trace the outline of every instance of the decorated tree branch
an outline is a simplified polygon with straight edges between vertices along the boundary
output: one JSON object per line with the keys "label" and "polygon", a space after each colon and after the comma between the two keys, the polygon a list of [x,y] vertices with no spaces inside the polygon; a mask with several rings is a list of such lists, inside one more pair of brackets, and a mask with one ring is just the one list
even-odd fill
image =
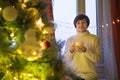
{"label": "decorated tree branch", "polygon": [[62,61],[57,58],[58,54],[58,47],[57,43],[55,39],[55,31],[54,26],[50,20],[48,18],[45,10],[46,10],[47,5],[50,5],[44,0],[0,0],[0,80],[57,80],[64,80],[64,74],[62,70]]}

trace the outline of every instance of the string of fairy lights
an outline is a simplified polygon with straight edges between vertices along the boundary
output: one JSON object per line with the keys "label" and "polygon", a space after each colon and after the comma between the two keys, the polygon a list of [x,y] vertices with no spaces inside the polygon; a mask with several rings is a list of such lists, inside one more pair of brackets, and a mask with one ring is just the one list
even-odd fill
{"label": "string of fairy lights", "polygon": [[[113,25],[118,24],[120,23],[120,19],[118,17],[117,19],[112,21],[112,23]],[[103,29],[106,25],[107,28],[109,25],[107,22],[106,24],[101,26]]]}
{"label": "string of fairy lights", "polygon": [[117,19],[112,21],[113,25],[114,24],[120,23],[120,19],[118,17]]}

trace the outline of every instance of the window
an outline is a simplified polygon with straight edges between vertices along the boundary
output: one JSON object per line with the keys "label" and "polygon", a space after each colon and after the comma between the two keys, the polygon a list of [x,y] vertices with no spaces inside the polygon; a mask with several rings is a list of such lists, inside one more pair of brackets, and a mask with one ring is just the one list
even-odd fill
{"label": "window", "polygon": [[97,34],[97,30],[96,19],[96,0],[85,0],[85,11],[86,15],[90,18],[90,24],[88,28],[88,29],[91,33],[96,35]]}
{"label": "window", "polygon": [[65,0],[53,0],[53,8],[54,22],[57,26],[55,33],[56,34],[56,38],[57,40],[62,39],[60,40],[65,40],[70,36],[74,34],[75,34],[75,30],[73,24],[73,20],[76,15],[76,1],[72,0],[73,1]]}
{"label": "window", "polygon": [[[77,14],[78,14],[77,6],[80,4],[76,1],[78,0],[70,0],[72,1],[68,0],[53,0],[53,8],[54,22],[57,26],[55,32],[57,41],[58,40],[65,40],[69,37],[77,33],[76,32],[76,31],[73,24],[73,21],[76,15]],[[92,34],[96,34],[97,33],[96,22],[96,0],[91,0],[93,1],[89,0],[85,0],[85,10],[86,16],[87,14],[90,19],[90,24],[88,29]]]}

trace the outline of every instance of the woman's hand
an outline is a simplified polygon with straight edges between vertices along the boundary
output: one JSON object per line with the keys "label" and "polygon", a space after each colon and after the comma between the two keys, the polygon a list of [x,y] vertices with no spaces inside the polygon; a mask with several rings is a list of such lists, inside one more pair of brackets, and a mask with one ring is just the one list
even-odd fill
{"label": "woman's hand", "polygon": [[83,46],[75,45],[75,44],[71,46],[69,51],[71,52],[69,53],[80,52],[86,52],[87,48],[86,47],[82,45]]}
{"label": "woman's hand", "polygon": [[86,52],[87,48],[84,46],[75,46],[75,51],[78,52]]}
{"label": "woman's hand", "polygon": [[74,43],[71,47],[70,45],[70,51],[69,49],[70,53],[74,53],[75,51],[75,47]]}

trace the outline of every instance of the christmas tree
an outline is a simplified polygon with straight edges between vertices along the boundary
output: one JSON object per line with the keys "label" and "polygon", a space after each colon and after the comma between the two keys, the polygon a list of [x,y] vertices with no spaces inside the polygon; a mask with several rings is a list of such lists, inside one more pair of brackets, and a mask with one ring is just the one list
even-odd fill
{"label": "christmas tree", "polygon": [[61,61],[57,58],[59,49],[57,43],[55,39],[55,35],[54,31],[55,31],[53,23],[48,19],[46,12],[46,8],[49,3],[48,3],[44,0],[0,0],[0,80],[64,80],[63,72],[62,69],[62,65]]}

